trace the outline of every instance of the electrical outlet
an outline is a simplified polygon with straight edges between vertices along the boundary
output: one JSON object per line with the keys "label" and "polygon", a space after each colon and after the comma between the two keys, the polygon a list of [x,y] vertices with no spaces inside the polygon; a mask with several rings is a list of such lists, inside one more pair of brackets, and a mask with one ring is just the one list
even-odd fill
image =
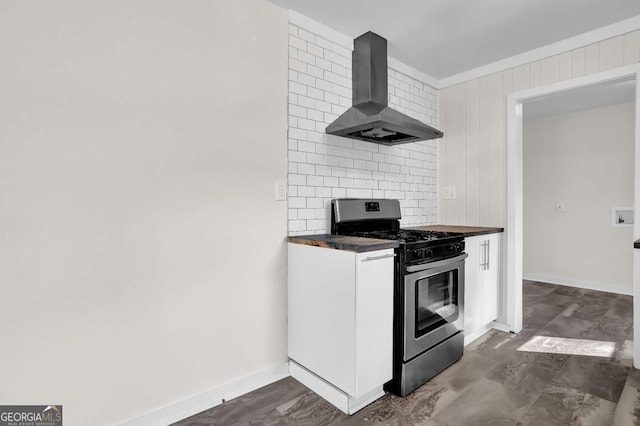
{"label": "electrical outlet", "polygon": [[566,211],[565,206],[563,203],[556,203],[555,207],[555,211],[561,213],[559,212],[564,212]]}
{"label": "electrical outlet", "polygon": [[456,195],[455,186],[451,186],[449,187],[444,187],[443,194],[443,198],[446,200],[451,200],[456,199]]}
{"label": "electrical outlet", "polygon": [[285,181],[283,180],[277,180],[276,183],[276,193],[275,197],[276,201],[282,201],[286,200],[287,196],[287,186]]}

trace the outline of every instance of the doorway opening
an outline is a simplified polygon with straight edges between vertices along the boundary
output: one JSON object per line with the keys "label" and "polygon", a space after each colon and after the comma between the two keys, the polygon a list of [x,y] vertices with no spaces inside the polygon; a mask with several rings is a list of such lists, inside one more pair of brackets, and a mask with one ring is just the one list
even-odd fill
{"label": "doorway opening", "polygon": [[[563,100],[576,97],[589,108],[588,102],[600,102],[606,92],[609,96],[617,89],[621,93],[626,91],[628,96],[630,84],[632,88],[631,100],[638,106],[639,91],[637,83],[640,65],[635,64],[630,66],[620,68],[576,79],[564,81],[550,85],[513,93],[507,96],[507,203],[506,250],[504,250],[504,268],[503,275],[506,279],[506,296],[503,301],[503,311],[510,330],[518,333],[523,327],[523,220],[523,145],[523,121],[525,110],[548,109],[552,104],[557,107]],[[640,137],[638,132],[640,120],[638,108],[632,114],[634,123],[633,140],[634,151],[632,180],[633,184],[634,213],[633,235],[634,241],[640,237],[638,206],[640,199]],[[634,364],[636,368],[640,362],[640,297],[634,298]],[[640,296],[640,287],[636,283],[640,274],[640,253],[633,253],[633,279],[632,292],[634,296]],[[628,250],[633,250],[631,243]],[[557,204],[563,204],[560,199]]]}

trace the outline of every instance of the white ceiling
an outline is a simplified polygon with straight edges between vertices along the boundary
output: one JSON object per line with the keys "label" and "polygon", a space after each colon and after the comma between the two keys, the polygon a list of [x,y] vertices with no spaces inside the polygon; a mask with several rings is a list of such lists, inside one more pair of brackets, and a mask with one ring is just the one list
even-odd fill
{"label": "white ceiling", "polygon": [[386,38],[390,56],[437,79],[448,77],[627,19],[640,14],[640,1],[636,0],[399,0],[269,0],[274,3],[297,12],[353,38],[370,30]]}
{"label": "white ceiling", "polygon": [[524,119],[527,120],[560,114],[601,107],[626,102],[631,102],[635,100],[635,85],[636,83],[634,79],[624,79],[591,85],[580,88],[538,98],[524,103],[523,105]]}

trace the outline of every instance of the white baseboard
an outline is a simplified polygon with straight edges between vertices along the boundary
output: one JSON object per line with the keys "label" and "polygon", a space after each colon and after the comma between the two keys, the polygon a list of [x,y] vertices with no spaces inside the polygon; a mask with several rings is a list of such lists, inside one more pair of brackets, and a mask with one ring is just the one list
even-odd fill
{"label": "white baseboard", "polygon": [[627,285],[616,283],[609,283],[583,280],[579,280],[568,278],[551,276],[540,274],[523,273],[523,279],[532,281],[536,281],[560,285],[582,288],[592,290],[608,292],[626,295],[633,295],[631,285]]}
{"label": "white baseboard", "polygon": [[315,374],[293,360],[290,360],[290,375],[294,378],[340,410],[349,415],[353,414],[384,395],[383,384],[376,388],[357,398],[351,396]]}
{"label": "white baseboard", "polygon": [[504,324],[496,321],[492,321],[479,329],[469,334],[464,336],[464,345],[465,347],[482,336],[489,331],[493,329],[505,332],[513,332],[507,324]]}
{"label": "white baseboard", "polygon": [[512,332],[516,333],[520,331],[518,330],[511,330],[510,326],[507,324],[502,323],[497,321],[495,321],[491,324],[492,328],[500,331],[507,332]]}
{"label": "white baseboard", "polygon": [[476,330],[469,334],[465,334],[464,339],[464,346],[468,345],[480,337],[493,328],[491,323],[490,323]]}
{"label": "white baseboard", "polygon": [[223,399],[227,401],[289,376],[288,363],[283,362],[234,380],[158,409],[120,423],[126,426],[154,426],[167,425],[191,416],[221,404]]}

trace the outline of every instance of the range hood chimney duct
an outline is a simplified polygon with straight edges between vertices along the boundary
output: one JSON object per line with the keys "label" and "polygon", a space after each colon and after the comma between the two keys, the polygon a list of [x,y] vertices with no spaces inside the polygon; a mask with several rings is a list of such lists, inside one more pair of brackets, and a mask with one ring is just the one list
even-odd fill
{"label": "range hood chimney duct", "polygon": [[405,143],[438,138],[443,136],[442,132],[426,124],[388,107],[387,40],[376,34],[369,31],[354,40],[354,50],[352,54],[352,92],[353,106],[344,113],[326,128],[326,133],[356,139],[388,145],[395,145]]}

